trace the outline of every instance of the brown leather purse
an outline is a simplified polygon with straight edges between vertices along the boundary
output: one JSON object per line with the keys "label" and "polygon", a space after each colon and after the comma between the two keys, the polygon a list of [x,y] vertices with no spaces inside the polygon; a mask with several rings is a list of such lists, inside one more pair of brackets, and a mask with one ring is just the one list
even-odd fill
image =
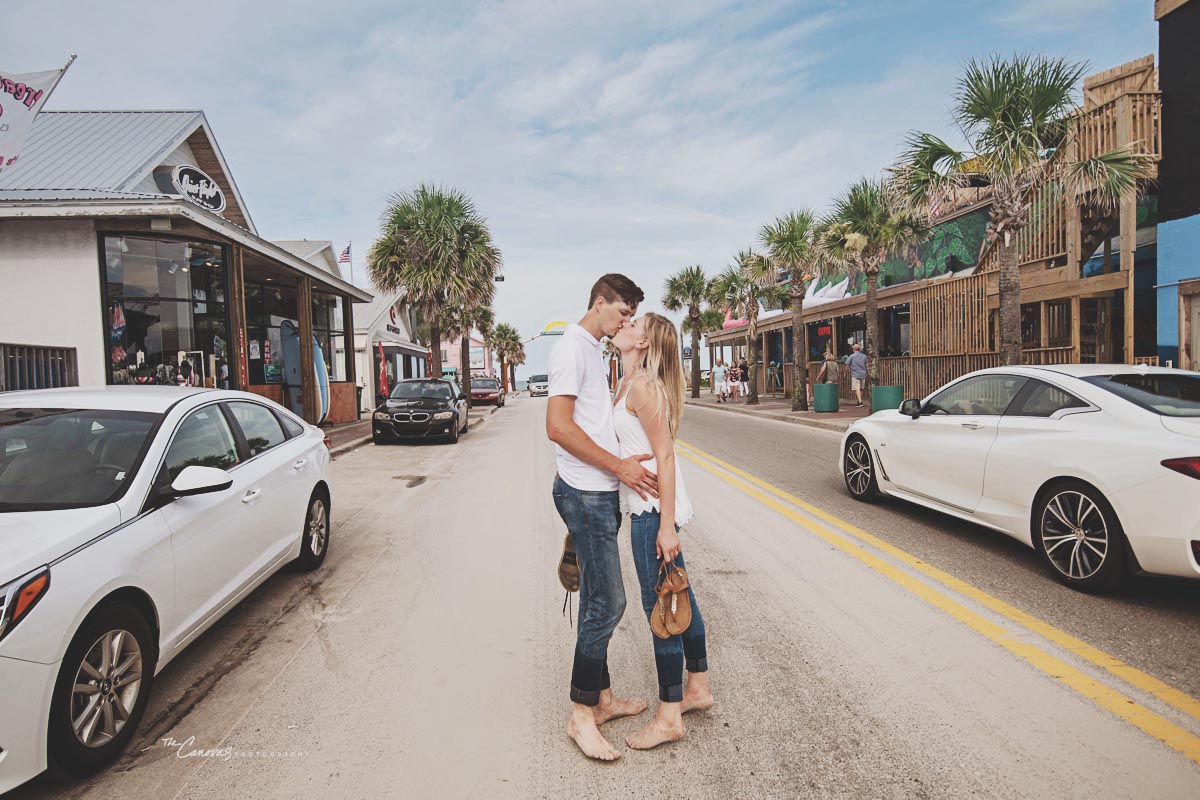
{"label": "brown leather purse", "polygon": [[663,561],[660,566],[658,579],[655,590],[658,597],[650,619],[652,631],[658,638],[666,639],[683,633],[690,625],[692,614],[690,599],[688,592],[688,579],[685,571],[682,567],[676,566],[673,561]]}

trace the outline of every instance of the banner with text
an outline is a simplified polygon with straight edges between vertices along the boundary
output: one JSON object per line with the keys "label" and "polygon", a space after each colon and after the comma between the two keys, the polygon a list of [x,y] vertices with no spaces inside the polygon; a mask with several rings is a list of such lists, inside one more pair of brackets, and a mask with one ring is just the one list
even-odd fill
{"label": "banner with text", "polygon": [[23,144],[37,114],[67,68],[65,65],[62,69],[30,73],[14,73],[0,69],[0,169],[11,166],[17,161]]}

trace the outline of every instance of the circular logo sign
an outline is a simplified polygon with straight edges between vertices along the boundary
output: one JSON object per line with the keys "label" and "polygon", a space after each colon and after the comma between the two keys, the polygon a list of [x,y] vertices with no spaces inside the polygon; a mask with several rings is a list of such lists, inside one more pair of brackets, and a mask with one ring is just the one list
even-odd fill
{"label": "circular logo sign", "polygon": [[171,182],[180,194],[190,201],[208,210],[219,213],[226,208],[226,200],[224,194],[216,182],[199,168],[189,165],[178,165],[171,172]]}

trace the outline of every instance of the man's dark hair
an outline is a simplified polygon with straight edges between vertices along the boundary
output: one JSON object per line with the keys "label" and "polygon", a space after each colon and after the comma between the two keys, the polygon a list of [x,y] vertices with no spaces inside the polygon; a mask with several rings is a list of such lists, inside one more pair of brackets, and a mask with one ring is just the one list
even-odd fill
{"label": "man's dark hair", "polygon": [[603,276],[594,284],[591,290],[588,303],[588,309],[592,307],[598,297],[603,297],[608,302],[623,301],[631,307],[635,307],[641,303],[644,298],[644,292],[626,276],[614,272]]}

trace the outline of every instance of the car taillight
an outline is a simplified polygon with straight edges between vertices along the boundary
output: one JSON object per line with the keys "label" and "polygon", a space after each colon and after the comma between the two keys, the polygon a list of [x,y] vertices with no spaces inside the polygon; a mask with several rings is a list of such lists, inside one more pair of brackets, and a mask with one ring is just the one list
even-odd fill
{"label": "car taillight", "polygon": [[48,590],[50,579],[49,569],[43,569],[0,588],[0,640],[27,615]]}
{"label": "car taillight", "polygon": [[332,439],[327,435],[323,438],[323,442],[327,449],[332,449]]}
{"label": "car taillight", "polygon": [[1200,479],[1200,456],[1171,459],[1161,461],[1162,466],[1192,478]]}

